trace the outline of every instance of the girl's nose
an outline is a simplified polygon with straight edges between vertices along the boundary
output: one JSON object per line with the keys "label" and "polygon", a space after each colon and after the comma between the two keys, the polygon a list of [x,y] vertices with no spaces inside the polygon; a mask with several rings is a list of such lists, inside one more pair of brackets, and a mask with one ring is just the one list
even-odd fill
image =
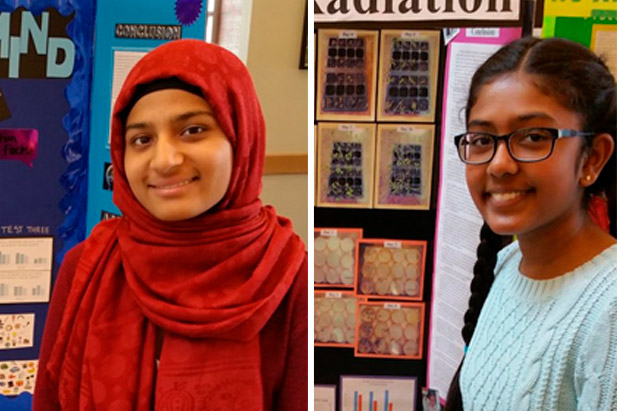
{"label": "girl's nose", "polygon": [[509,153],[506,141],[498,141],[495,155],[489,163],[487,169],[487,173],[497,177],[500,177],[506,174],[515,174],[518,169],[518,163]]}
{"label": "girl's nose", "polygon": [[184,156],[177,143],[173,138],[165,136],[160,136],[156,141],[153,153],[153,157],[151,160],[151,167],[161,174],[166,174],[172,171],[183,163],[184,159]]}

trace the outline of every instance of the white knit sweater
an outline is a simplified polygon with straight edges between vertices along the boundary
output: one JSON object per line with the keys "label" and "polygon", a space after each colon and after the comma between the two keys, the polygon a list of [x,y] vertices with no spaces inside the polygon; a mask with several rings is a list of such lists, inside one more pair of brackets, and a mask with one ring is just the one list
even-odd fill
{"label": "white knit sweater", "polygon": [[617,245],[610,247],[591,260],[569,273],[551,280],[533,280],[522,275],[518,268],[522,256],[516,241],[500,252],[496,269],[496,278],[481,313],[460,374],[460,384],[465,410],[516,411],[565,411],[574,410],[617,411]]}

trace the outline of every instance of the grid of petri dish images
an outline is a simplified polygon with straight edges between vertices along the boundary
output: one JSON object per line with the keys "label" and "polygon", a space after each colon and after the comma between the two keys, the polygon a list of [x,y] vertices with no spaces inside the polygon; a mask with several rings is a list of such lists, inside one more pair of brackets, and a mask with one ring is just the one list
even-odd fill
{"label": "grid of petri dish images", "polygon": [[421,302],[423,294],[426,247],[426,241],[370,239],[363,238],[362,230],[355,228],[314,228],[315,259],[314,345],[319,346],[354,348],[355,356],[372,357],[386,357],[396,359],[418,359],[422,357],[424,306]]}
{"label": "grid of petri dish images", "polygon": [[362,229],[344,228],[332,229],[324,228],[314,229],[314,277],[315,287],[346,288],[353,289],[354,285],[356,250],[357,240],[362,239]]}
{"label": "grid of petri dish images", "polygon": [[429,209],[431,200],[434,136],[435,130],[433,125],[415,124],[378,124],[377,130],[374,123],[330,123],[320,122],[317,127],[316,206],[367,208]]}
{"label": "grid of petri dish images", "polygon": [[387,298],[391,300],[400,300],[421,301],[423,296],[424,274],[426,255],[426,241],[402,241],[367,239],[362,239],[357,242],[356,251],[357,271],[356,295],[360,296],[380,298]]}
{"label": "grid of petri dish images", "polygon": [[429,209],[431,198],[434,137],[435,131],[434,125],[415,124],[411,125],[391,124],[378,124],[376,151],[376,169],[373,208],[409,209]]}
{"label": "grid of petri dish images", "polygon": [[328,207],[411,209],[426,210],[430,208],[435,137],[435,126],[430,123],[435,121],[437,82],[441,42],[440,32],[428,30],[348,30],[324,29],[317,32],[316,109],[317,130],[316,139],[316,206]]}
{"label": "grid of petri dish images", "polygon": [[316,120],[341,120],[374,121],[375,102],[374,97],[376,84],[377,60],[377,31],[359,31],[319,30],[318,35],[318,90]]}
{"label": "grid of petri dish images", "polygon": [[356,335],[356,343],[354,347],[354,354],[358,357],[374,357],[396,359],[421,359],[423,354],[423,333],[424,303],[402,303],[366,302],[358,302],[357,308]]}
{"label": "grid of petri dish images", "polygon": [[317,180],[317,191],[316,204],[320,206],[343,207],[370,208],[372,204],[373,190],[375,130],[375,125],[370,123],[320,123],[318,127]]}
{"label": "grid of petri dish images", "polygon": [[355,341],[357,298],[352,291],[316,291],[314,297],[314,345],[319,346],[342,347],[354,348]]}
{"label": "grid of petri dish images", "polygon": [[379,90],[377,117],[377,121],[403,121],[430,122],[434,121],[435,110],[440,37],[439,32],[431,31],[417,31],[383,30],[381,34],[381,43]]}

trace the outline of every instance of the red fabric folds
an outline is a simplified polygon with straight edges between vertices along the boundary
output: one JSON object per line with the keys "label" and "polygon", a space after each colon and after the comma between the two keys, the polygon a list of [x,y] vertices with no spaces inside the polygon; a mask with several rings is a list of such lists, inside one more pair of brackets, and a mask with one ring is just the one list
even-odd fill
{"label": "red fabric folds", "polygon": [[[304,259],[304,246],[287,219],[277,216],[272,207],[262,207],[259,198],[265,146],[264,122],[250,76],[241,62],[224,49],[195,40],[180,40],[163,45],[145,56],[129,74],[114,108],[111,148],[114,171],[114,201],[123,212],[122,218],[99,223],[89,237],[75,275],[58,335],[46,369],[58,390],[62,408],[69,410],[112,409],[117,410],[182,409],[234,410],[263,410],[258,334],[286,295]],[[123,168],[124,134],[120,114],[131,98],[137,85],[173,76],[200,88],[234,149],[234,161],[230,187],[219,204],[204,214],[189,220],[171,223],[157,220],[141,206],[130,190]],[[155,383],[155,327],[164,329],[160,366]]]}

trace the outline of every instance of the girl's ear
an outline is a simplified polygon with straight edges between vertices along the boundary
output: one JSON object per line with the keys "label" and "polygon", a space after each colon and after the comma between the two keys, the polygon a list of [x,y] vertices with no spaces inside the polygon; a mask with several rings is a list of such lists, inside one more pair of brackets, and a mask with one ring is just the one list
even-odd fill
{"label": "girl's ear", "polygon": [[595,136],[591,145],[588,149],[581,168],[580,184],[584,187],[587,187],[593,184],[597,179],[603,168],[610,158],[615,148],[615,144],[611,135],[607,133],[603,133]]}

